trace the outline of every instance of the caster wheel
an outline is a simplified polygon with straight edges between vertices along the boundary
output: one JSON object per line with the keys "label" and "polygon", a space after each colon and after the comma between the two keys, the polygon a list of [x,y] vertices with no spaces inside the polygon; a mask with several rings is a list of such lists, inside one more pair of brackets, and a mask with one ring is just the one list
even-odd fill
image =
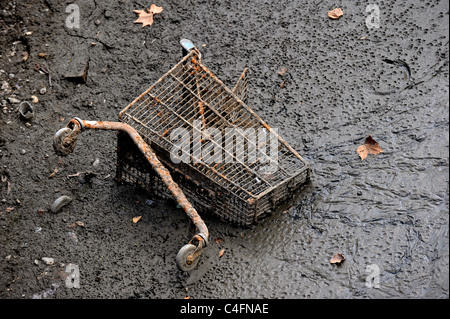
{"label": "caster wheel", "polygon": [[189,256],[195,251],[197,247],[191,244],[187,244],[181,248],[176,257],[176,261],[179,268],[184,271],[189,271],[195,268],[197,264],[198,263],[199,257],[196,258],[192,260],[192,255],[190,259]]}
{"label": "caster wheel", "polygon": [[58,130],[53,139],[53,147],[57,155],[62,156],[66,156],[73,152],[73,150],[76,144],[76,139],[73,140],[72,143],[68,144],[64,143],[64,139],[70,135],[72,131],[70,128],[63,128],[59,130]]}

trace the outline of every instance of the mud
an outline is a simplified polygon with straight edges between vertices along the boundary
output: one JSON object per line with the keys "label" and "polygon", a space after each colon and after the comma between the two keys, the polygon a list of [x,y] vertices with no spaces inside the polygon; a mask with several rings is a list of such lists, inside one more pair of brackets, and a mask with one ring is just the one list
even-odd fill
{"label": "mud", "polygon": [[[0,124],[0,298],[264,298],[449,298],[449,247],[448,226],[449,198],[449,42],[449,10],[447,1],[377,1],[380,11],[380,28],[367,28],[366,2],[292,1],[163,1],[156,4],[165,8],[150,28],[135,24],[136,11],[152,3],[126,0],[110,1],[2,1],[0,7],[1,49],[0,76],[12,89],[2,89]],[[114,180],[116,136],[115,132],[86,132],[80,137],[74,154],[58,159],[52,148],[52,136],[74,116],[89,120],[116,120],[119,112],[181,59],[180,39],[189,38],[201,49],[204,63],[231,88],[245,67],[249,67],[249,105],[312,164],[312,180],[290,204],[252,228],[238,228],[212,216],[203,216],[212,237],[196,270],[185,274],[176,267],[175,255],[196,231],[184,212],[172,201],[158,199]],[[361,161],[355,150],[369,134],[379,142],[384,152]],[[30,101],[33,94],[40,100],[34,107],[35,117],[27,122],[19,117],[18,105],[8,102],[13,93],[19,101]],[[71,29],[66,26],[66,6],[72,2],[80,8],[80,27]],[[54,201],[64,194],[73,199],[56,214],[49,210]],[[79,288],[67,283],[68,269],[79,271]],[[329,19],[326,12],[340,6],[345,14],[338,20]],[[347,258],[340,266],[328,262],[336,252]],[[37,62],[50,70],[51,86],[48,75],[33,69]],[[76,79],[88,62],[87,82]],[[42,261],[43,257],[54,258],[52,265]],[[135,216],[143,216],[138,223],[131,222]],[[288,69],[283,76],[278,74],[282,67]],[[29,53],[26,62],[21,52]]]}

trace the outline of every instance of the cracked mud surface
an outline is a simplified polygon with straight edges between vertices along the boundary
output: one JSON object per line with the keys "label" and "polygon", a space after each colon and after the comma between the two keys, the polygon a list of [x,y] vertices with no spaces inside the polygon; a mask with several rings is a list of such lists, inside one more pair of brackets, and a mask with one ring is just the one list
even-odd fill
{"label": "cracked mud surface", "polygon": [[[152,4],[144,1],[2,1],[0,7],[1,35],[0,81],[6,81],[11,89],[2,90],[0,121],[0,257],[0,298],[219,298],[448,298],[448,256],[449,168],[448,1],[380,3],[380,28],[366,28],[366,3],[342,0],[343,17],[333,21],[326,15],[337,4],[325,1],[306,4],[299,1],[238,1],[216,2],[208,1],[158,2],[164,9],[150,28],[135,24],[136,11]],[[152,198],[128,185],[119,185],[114,181],[116,132],[86,132],[80,137],[74,154],[59,160],[52,148],[53,134],[75,116],[88,120],[117,120],[118,113],[182,58],[179,39],[190,38],[202,52],[204,64],[231,88],[245,67],[249,67],[249,105],[312,165],[312,180],[289,206],[250,228],[232,226],[213,216],[202,216],[211,232],[211,245],[205,250],[196,270],[186,274],[177,269],[174,256],[196,231],[184,213],[174,202]],[[16,105],[8,100],[13,94],[19,101],[30,101],[30,95],[38,96],[34,119],[28,122],[21,120]],[[371,134],[385,151],[361,161],[355,150]],[[66,5],[77,4],[81,13],[79,30],[66,28]],[[68,288],[65,284],[67,264],[78,265],[81,288]],[[86,84],[69,82],[64,76],[80,69],[88,61],[89,66]],[[73,199],[56,214],[48,211],[54,200],[65,194]],[[347,258],[340,266],[333,265],[328,261],[338,251]],[[378,270],[379,288],[371,287],[365,281]],[[52,87],[47,75],[34,70],[36,62],[50,69]],[[54,264],[47,266],[41,257],[54,258]],[[130,220],[137,215],[143,218],[136,224]],[[278,74],[281,68],[288,69],[284,77]],[[84,226],[69,227],[79,220]],[[30,54],[25,62],[23,52]]]}

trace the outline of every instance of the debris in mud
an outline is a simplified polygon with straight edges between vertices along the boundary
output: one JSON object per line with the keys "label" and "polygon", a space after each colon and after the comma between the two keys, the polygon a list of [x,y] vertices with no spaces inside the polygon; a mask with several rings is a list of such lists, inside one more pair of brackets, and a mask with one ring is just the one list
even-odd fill
{"label": "debris in mud", "polygon": [[53,170],[53,171],[49,176],[48,178],[53,178],[56,174],[57,172],[58,174],[58,170],[59,171],[57,167]]}
{"label": "debris in mud", "polygon": [[85,62],[84,61],[80,63],[76,61],[72,63],[69,67],[70,67],[70,69],[64,76],[65,79],[69,81],[77,83],[82,84],[86,83],[87,79],[88,72],[89,66],[89,60]]}
{"label": "debris in mud", "polygon": [[328,12],[328,17],[332,19],[337,19],[343,15],[344,14],[342,10],[343,9],[337,8]]}
{"label": "debris in mud", "polygon": [[376,141],[370,136],[368,136],[365,141],[363,145],[358,146],[357,150],[355,151],[360,155],[362,161],[363,160],[368,156],[368,154],[376,155],[380,153],[384,152]]}
{"label": "debris in mud", "polygon": [[55,200],[56,201],[52,204],[51,209],[52,212],[55,213],[61,210],[61,208],[70,203],[72,200],[73,199],[68,196],[64,195],[62,196]]}
{"label": "debris in mud", "polygon": [[34,116],[34,109],[29,102],[25,101],[19,105],[19,112],[22,118],[28,120],[32,119]]}
{"label": "debris in mud", "polygon": [[222,257],[226,249],[225,248],[221,250],[220,249],[218,256],[220,259]]}
{"label": "debris in mud", "polygon": [[339,264],[345,260],[345,258],[342,254],[338,253],[337,253],[330,259],[330,263],[333,264]]}
{"label": "debris in mud", "polygon": [[151,26],[153,23],[153,15],[156,14],[160,13],[163,11],[163,7],[159,7],[154,4],[152,4],[150,8],[151,9],[147,9],[146,8],[147,12],[144,10],[133,10],[134,12],[138,14],[138,19],[133,22],[136,23],[142,23],[142,27],[149,25]]}
{"label": "debris in mud", "polygon": [[48,257],[42,257],[41,259],[45,264],[49,265],[53,265],[55,261],[54,258]]}
{"label": "debris in mud", "polygon": [[37,96],[33,95],[31,97],[31,102],[35,104],[39,102],[39,98],[38,100]]}
{"label": "debris in mud", "polygon": [[288,69],[283,67],[283,69],[282,67],[278,73],[280,76],[284,76]]}
{"label": "debris in mud", "polygon": [[133,217],[132,219],[133,223],[137,223],[142,217],[143,216],[136,216],[138,217]]}
{"label": "debris in mud", "polygon": [[76,222],[68,226],[68,227],[72,229],[76,227],[76,226],[83,227],[85,226],[83,222],[79,221],[76,221]]}

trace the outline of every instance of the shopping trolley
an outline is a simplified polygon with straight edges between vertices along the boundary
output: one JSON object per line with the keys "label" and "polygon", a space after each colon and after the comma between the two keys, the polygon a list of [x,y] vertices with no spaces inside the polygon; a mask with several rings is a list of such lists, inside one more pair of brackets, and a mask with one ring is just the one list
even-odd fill
{"label": "shopping trolley", "polygon": [[57,155],[66,156],[72,152],[80,133],[89,129],[118,130],[117,165],[116,180],[136,185],[160,196],[175,198],[198,230],[188,244],[182,247],[175,258],[178,265],[185,272],[195,268],[202,250],[208,244],[209,234],[208,229],[194,206],[202,212],[212,212],[224,220],[243,226],[251,225],[271,213],[282,203],[293,196],[309,178],[310,166],[280,135],[257,115],[247,104],[248,70],[244,70],[232,91],[203,65],[200,51],[188,40],[182,39],[184,58],[119,113],[119,122],[91,121],[74,118],[54,135],[53,145]]}

